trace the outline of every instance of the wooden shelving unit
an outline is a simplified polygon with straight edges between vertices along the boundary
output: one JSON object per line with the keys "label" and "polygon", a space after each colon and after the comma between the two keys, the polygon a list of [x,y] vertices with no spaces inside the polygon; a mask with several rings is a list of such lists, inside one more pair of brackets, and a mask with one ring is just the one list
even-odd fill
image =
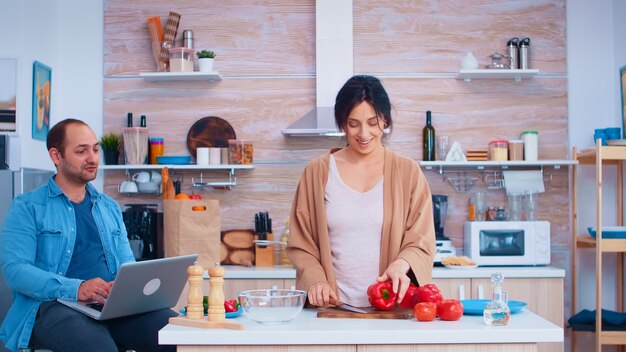
{"label": "wooden shelving unit", "polygon": [[[623,312],[624,308],[623,301],[623,254],[626,250],[626,239],[604,239],[602,235],[603,226],[602,222],[603,172],[603,165],[617,165],[616,195],[617,226],[623,226],[623,163],[626,159],[626,146],[602,146],[599,139],[594,149],[584,150],[578,153],[573,148],[573,155],[580,165],[594,165],[596,173],[596,197],[595,201],[596,211],[595,217],[596,239],[586,235],[579,236],[577,225],[578,214],[577,203],[577,169],[572,172],[572,184],[574,188],[572,203],[573,210],[572,223],[572,313],[576,313],[576,295],[577,249],[588,248],[595,248],[596,258],[596,315],[595,352],[601,352],[603,345],[626,345],[626,331],[602,331],[602,282],[603,278],[602,261],[604,253],[617,253],[616,284],[617,289],[616,296],[616,305],[617,311]],[[572,332],[572,351],[575,351],[576,343],[576,333]]]}

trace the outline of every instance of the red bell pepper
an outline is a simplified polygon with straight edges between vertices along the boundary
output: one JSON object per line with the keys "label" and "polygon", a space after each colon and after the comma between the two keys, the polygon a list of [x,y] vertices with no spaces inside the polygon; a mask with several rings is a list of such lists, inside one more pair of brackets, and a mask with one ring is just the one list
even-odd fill
{"label": "red bell pepper", "polygon": [[417,294],[416,292],[418,302],[432,302],[437,303],[443,300],[443,296],[438,288],[435,284],[426,284],[417,288]]}
{"label": "red bell pepper", "polygon": [[392,281],[387,281],[383,282],[377,282],[369,286],[367,291],[369,302],[375,309],[384,311],[392,309],[395,305],[397,298],[397,294],[393,292],[392,285]]}
{"label": "red bell pepper", "polygon": [[412,309],[418,302],[417,290],[417,286],[416,286],[411,283],[404,296],[402,300],[399,304],[400,308],[405,308]]}
{"label": "red bell pepper", "polygon": [[224,303],[224,307],[226,312],[234,312],[238,311],[239,306],[239,302],[235,299],[230,299],[232,300],[225,300]]}

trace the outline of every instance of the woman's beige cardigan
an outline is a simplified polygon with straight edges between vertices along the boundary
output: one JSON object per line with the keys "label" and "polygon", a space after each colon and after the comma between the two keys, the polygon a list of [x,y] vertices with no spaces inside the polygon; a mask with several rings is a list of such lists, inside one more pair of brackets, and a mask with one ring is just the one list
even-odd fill
{"label": "woman's beige cardigan", "polygon": [[[384,167],[384,212],[379,271],[379,276],[396,258],[402,258],[410,264],[409,276],[415,284],[422,285],[431,282],[435,248],[435,240],[431,193],[427,182],[417,163],[386,148]],[[307,291],[315,282],[326,281],[337,291],[337,285],[334,276],[324,197],[329,171],[329,155],[339,149],[334,149],[311,161],[302,174],[293,202],[290,217],[290,232],[287,249],[288,256],[296,269],[296,288]],[[373,284],[376,278],[371,278]]]}

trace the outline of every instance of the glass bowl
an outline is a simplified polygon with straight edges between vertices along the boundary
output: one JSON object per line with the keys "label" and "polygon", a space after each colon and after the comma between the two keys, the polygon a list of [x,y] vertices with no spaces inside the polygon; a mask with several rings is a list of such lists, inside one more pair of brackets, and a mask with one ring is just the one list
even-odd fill
{"label": "glass bowl", "polygon": [[301,311],[304,305],[306,298],[306,292],[299,290],[275,289],[259,289],[257,290],[248,290],[239,292],[238,297],[241,306],[245,315],[253,321],[264,324],[278,324],[290,321],[296,317]]}

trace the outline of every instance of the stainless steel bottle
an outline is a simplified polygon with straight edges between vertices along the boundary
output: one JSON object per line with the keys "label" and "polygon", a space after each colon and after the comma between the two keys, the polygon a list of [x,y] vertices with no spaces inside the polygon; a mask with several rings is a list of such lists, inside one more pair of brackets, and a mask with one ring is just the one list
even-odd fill
{"label": "stainless steel bottle", "polygon": [[522,69],[529,69],[530,67],[529,62],[530,64],[530,38],[527,37],[520,40],[519,45],[519,68]]}
{"label": "stainless steel bottle", "polygon": [[519,38],[515,37],[513,38],[512,38],[507,42],[507,46],[510,65],[509,64],[510,69],[517,69],[519,68],[518,61],[518,48]]}
{"label": "stainless steel bottle", "polygon": [[188,48],[194,48],[194,44],[193,42],[194,40],[193,35],[193,31],[191,30],[184,30],[183,33],[183,47]]}

